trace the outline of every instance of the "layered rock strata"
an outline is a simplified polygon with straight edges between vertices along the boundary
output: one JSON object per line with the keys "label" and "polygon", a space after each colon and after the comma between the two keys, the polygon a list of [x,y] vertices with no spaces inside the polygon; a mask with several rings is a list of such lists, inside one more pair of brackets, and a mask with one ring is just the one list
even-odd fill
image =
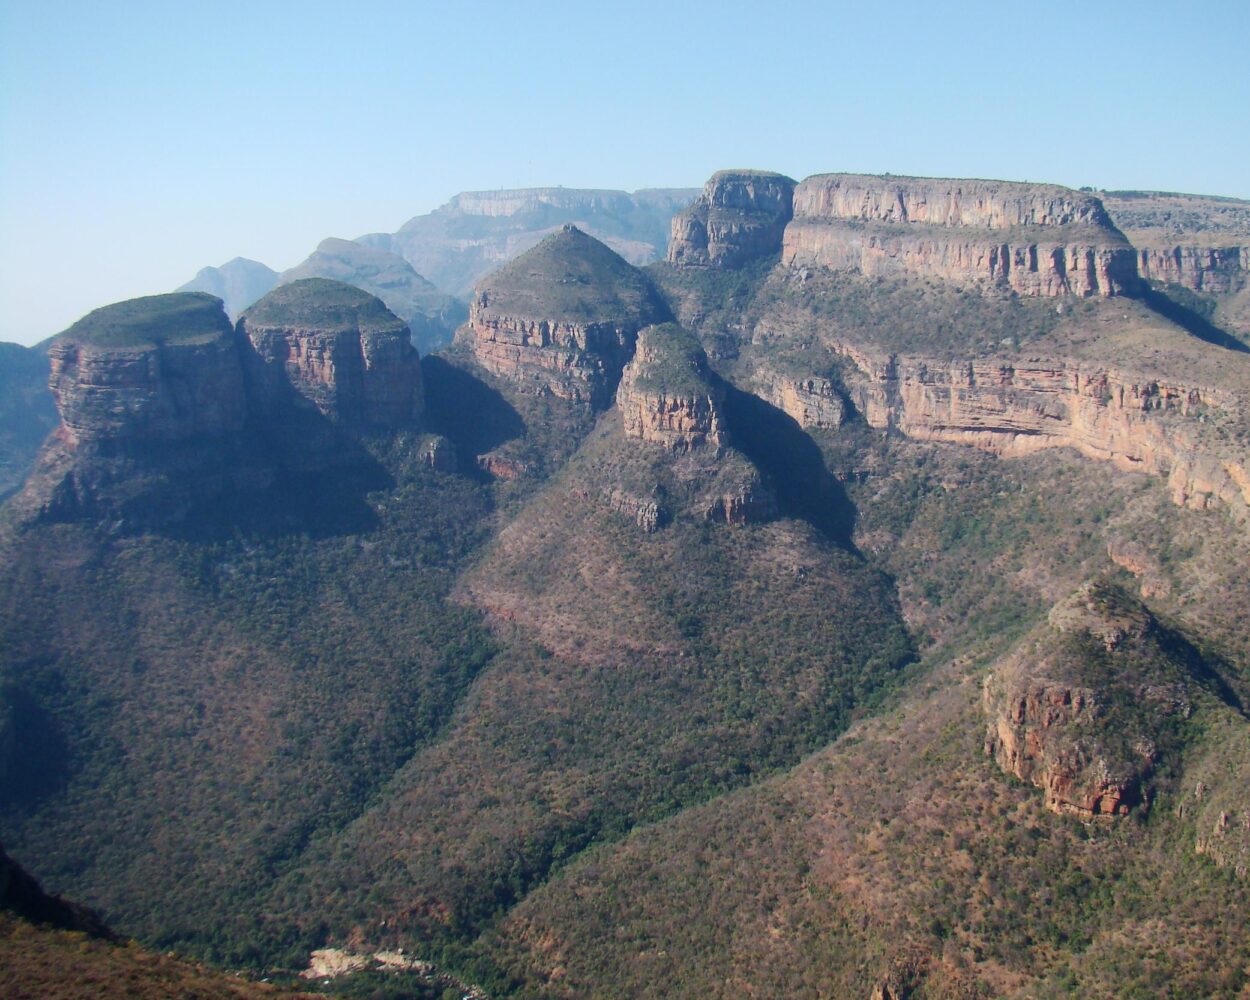
{"label": "layered rock strata", "polygon": [[723,393],[712,381],[705,354],[694,337],[673,323],[644,329],[638,336],[634,357],[624,370],[616,398],[626,436],[660,445],[676,454],[706,448],[716,452],[728,442],[723,423]]}
{"label": "layered rock strata", "polygon": [[395,426],[414,420],[422,411],[423,399],[420,364],[407,326],[372,295],[343,283],[314,277],[278,287],[242,315],[237,329],[251,347],[249,370],[255,400],[269,409],[288,401],[314,409],[336,422],[360,425]]}
{"label": "layered rock strata", "polygon": [[1072,447],[1087,457],[1112,462],[1117,468],[1165,477],[1175,503],[1197,509],[1224,505],[1239,518],[1250,514],[1250,464],[1238,448],[1217,439],[1216,424],[1241,420],[1241,403],[1229,393],[1206,386],[1141,377],[1100,367],[1042,360],[951,362],[872,354],[840,344],[838,350],[854,362],[861,376],[848,385],[855,406],[873,427],[893,429],[916,439],[968,444],[1004,457],[1022,456],[1053,447]]}
{"label": "layered rock strata", "polygon": [[668,254],[669,263],[682,266],[736,267],[755,259],[777,253],[781,248],[783,232],[791,217],[795,181],[780,174],[761,171],[727,170],[713,175],[694,204],[673,218]]}
{"label": "layered rock strata", "polygon": [[647,328],[639,333],[634,357],[624,370],[615,398],[625,438],[660,448],[672,458],[670,487],[645,490],[612,488],[607,493],[608,506],[633,518],[644,530],[653,531],[667,523],[672,515],[667,503],[703,519],[737,525],[767,521],[777,516],[778,506],[774,493],[753,463],[732,448],[725,422],[725,388],[709,367],[705,353],[693,335],[672,323]]}
{"label": "layered rock strata", "polygon": [[118,303],[94,311],[55,339],[48,351],[51,367],[49,382],[60,417],[60,438],[72,447],[84,442],[168,442],[233,433],[242,428],[247,409],[241,367],[231,326],[219,299],[202,293],[175,293]]}
{"label": "layered rock strata", "polygon": [[49,350],[51,387],[61,421],[14,505],[26,515],[57,520],[103,519],[146,526],[175,522],[230,495],[251,495],[268,488],[283,471],[325,469],[369,461],[344,428],[405,426],[421,413],[421,373],[406,327],[369,294],[337,282],[314,279],[278,288],[246,312],[233,330],[218,298],[201,293],[177,293],[118,303],[93,312],[55,339]]}
{"label": "layered rock strata", "polygon": [[855,270],[869,275],[913,274],[1014,291],[1022,296],[1111,296],[1134,290],[1138,281],[1134,252],[1096,197],[1059,187],[1008,182],[832,174],[809,177],[794,189],[793,218],[785,231],[781,260],[790,267],[819,266],[836,270]]}
{"label": "layered rock strata", "polygon": [[841,426],[848,417],[847,403],[840,389],[833,379],[825,376],[779,372],[766,364],[756,364],[749,383],[758,396],[784,412],[805,429],[832,430]]}
{"label": "layered rock strata", "polygon": [[622,367],[632,352],[638,329],[668,319],[668,310],[646,276],[601,243],[568,225],[482,282],[471,303],[469,323],[456,334],[459,342],[467,344],[482,367],[511,383],[519,392],[552,396],[597,407],[608,406]]}
{"label": "layered rock strata", "polygon": [[1192,290],[1219,295],[1232,293],[1245,286],[1250,270],[1250,202],[1236,199],[1161,192],[1118,191],[1101,193],[1101,199],[1115,223],[1136,248],[1139,273],[1143,279],[1181,285]]}
{"label": "layered rock strata", "polygon": [[1004,771],[1043,790],[1048,809],[1083,816],[1122,816],[1148,800],[1147,781],[1168,743],[1167,719],[1174,715],[1187,716],[1191,709],[1182,675],[1184,664],[1168,664],[1172,646],[1159,641],[1156,622],[1144,607],[1105,585],[1087,585],[1052,610],[1048,622],[995,667],[985,680],[983,701],[987,724],[985,750]]}
{"label": "layered rock strata", "polygon": [[1175,245],[1166,247],[1138,248],[1138,269],[1142,278],[1169,284],[1178,284],[1190,289],[1220,295],[1235,292],[1245,285],[1250,269],[1250,246],[1209,247],[1188,245]]}

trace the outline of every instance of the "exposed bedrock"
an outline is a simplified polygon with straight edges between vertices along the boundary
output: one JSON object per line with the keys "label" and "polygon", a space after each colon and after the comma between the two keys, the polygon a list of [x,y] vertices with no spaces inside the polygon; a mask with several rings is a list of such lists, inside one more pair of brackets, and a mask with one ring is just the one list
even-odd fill
{"label": "exposed bedrock", "polygon": [[676,454],[702,448],[717,450],[728,442],[723,423],[723,393],[713,381],[704,352],[694,337],[674,324],[644,329],[638,336],[634,357],[625,368],[616,398],[626,436],[662,445]]}
{"label": "exposed bedrock", "polygon": [[1146,607],[1106,584],[1088,584],[1051,610],[1048,622],[1034,631],[986,677],[983,700],[987,726],[984,750],[1007,772],[1044,790],[1046,806],[1054,811],[1085,816],[1122,816],[1150,800],[1148,780],[1161,758],[1177,751],[1177,740],[1169,720],[1190,715],[1189,681],[1198,661],[1196,652],[1180,638],[1161,629]]}
{"label": "exposed bedrock", "polygon": [[48,351],[51,365],[49,382],[61,420],[60,438],[71,447],[84,442],[171,442],[235,432],[242,427],[247,410],[239,358],[232,329],[219,299],[202,293],[175,293],[127,301],[95,310],[55,339]]}
{"label": "exposed bedrock", "polygon": [[251,347],[248,370],[251,392],[261,411],[289,402],[316,410],[336,422],[358,425],[396,426],[421,416],[423,397],[419,359],[406,324],[389,311],[377,297],[341,282],[315,277],[280,286],[243,314],[238,331]]}
{"label": "exposed bedrock", "polygon": [[760,171],[729,170],[716,173],[705,185],[702,193],[692,206],[674,217],[668,253],[668,262],[678,265],[737,267],[751,260],[777,253],[781,247],[783,232],[792,215],[792,200],[796,182],[784,175]]}
{"label": "exposed bedrock", "polygon": [[1217,427],[1240,420],[1241,403],[1229,393],[1205,386],[1140,377],[1101,367],[1046,361],[1012,362],[948,362],[872,354],[840,344],[839,350],[854,362],[861,375],[849,387],[854,404],[873,427],[894,429],[917,439],[967,444],[1005,457],[1022,456],[1052,447],[1071,447],[1091,458],[1112,462],[1118,468],[1166,477],[1175,503],[1199,509],[1224,505],[1239,519],[1250,513],[1250,470],[1242,449],[1220,437]]}
{"label": "exposed bedrock", "polygon": [[467,345],[482,366],[526,393],[553,396],[599,408],[609,405],[622,368],[632,353],[638,329],[669,319],[669,311],[647,277],[606,246],[572,226],[566,226],[482,281],[473,297],[469,321],[457,334],[458,341]]}
{"label": "exposed bedrock", "polygon": [[785,230],[782,261],[792,267],[815,266],[873,274],[911,273],[1011,290],[1026,296],[1111,296],[1134,290],[1138,282],[1135,253],[1094,196],[1055,186],[1006,182],[832,174],[810,177],[795,187],[793,219]]}
{"label": "exposed bedrock", "polygon": [[1226,294],[1236,291],[1243,286],[1250,271],[1250,246],[1216,247],[1179,245],[1162,248],[1142,248],[1137,251],[1139,273],[1144,279],[1185,286],[1191,290],[1219,294]]}

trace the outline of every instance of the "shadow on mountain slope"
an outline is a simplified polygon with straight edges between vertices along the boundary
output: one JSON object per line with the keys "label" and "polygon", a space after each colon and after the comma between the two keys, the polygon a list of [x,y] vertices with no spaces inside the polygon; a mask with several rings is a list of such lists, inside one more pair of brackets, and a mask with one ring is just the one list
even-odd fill
{"label": "shadow on mountain slope", "polygon": [[725,383],[726,414],[735,445],[772,479],[781,514],[802,519],[845,548],[854,551],[851,539],[855,521],[855,509],[841,485],[829,471],[819,447],[792,417],[763,399]]}
{"label": "shadow on mountain slope", "polygon": [[1233,351],[1245,353],[1250,352],[1250,347],[1223,329],[1215,325],[1207,318],[1159,289],[1145,286],[1141,294],[1142,299],[1147,306],[1160,315],[1180,326],[1193,336],[1207,343]]}

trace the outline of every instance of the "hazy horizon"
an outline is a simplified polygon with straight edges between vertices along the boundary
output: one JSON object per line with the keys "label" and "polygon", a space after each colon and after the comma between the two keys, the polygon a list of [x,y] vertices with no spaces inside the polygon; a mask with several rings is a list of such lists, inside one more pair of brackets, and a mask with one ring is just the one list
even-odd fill
{"label": "hazy horizon", "polygon": [[801,177],[835,171],[1032,180],[1109,189],[1151,189],[1250,198],[1250,137],[1241,122],[1250,99],[1244,56],[1250,8],[1228,0],[1209,7],[1200,23],[1181,20],[1161,3],[1138,4],[1123,13],[1073,8],[1040,18],[1026,11],[978,2],[953,13],[902,1],[867,10],[803,2],[765,10],[744,4],[632,5],[628,14],[551,5],[480,4],[459,17],[420,5],[368,2],[348,16],[331,4],[219,5],[207,16],[143,0],[120,10],[67,2],[28,6],[4,0],[0,12],[0,339],[32,344],[63,329],[94,307],[133,296],[171,290],[207,267],[245,256],[280,271],[301,261],[323,238],[393,230],[462,191],[536,187],[601,188],[698,187],[716,169],[749,165]]}

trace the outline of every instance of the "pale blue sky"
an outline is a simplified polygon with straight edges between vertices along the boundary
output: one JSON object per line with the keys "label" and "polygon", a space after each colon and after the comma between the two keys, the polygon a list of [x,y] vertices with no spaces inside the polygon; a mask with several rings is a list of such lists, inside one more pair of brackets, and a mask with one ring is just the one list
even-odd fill
{"label": "pale blue sky", "polygon": [[242,254],[281,270],[300,261],[322,238],[393,229],[462,190],[561,184],[572,187],[698,186],[716,168],[750,165],[802,176],[840,170],[1019,179],[1116,188],[1151,188],[1250,197],[1250,0],[1212,0],[1202,5],[1147,3],[835,3],[640,2],[601,9],[586,3],[354,3],[0,0],[0,339],[31,343],[58,331],[96,305],[178,286],[201,268]]}

